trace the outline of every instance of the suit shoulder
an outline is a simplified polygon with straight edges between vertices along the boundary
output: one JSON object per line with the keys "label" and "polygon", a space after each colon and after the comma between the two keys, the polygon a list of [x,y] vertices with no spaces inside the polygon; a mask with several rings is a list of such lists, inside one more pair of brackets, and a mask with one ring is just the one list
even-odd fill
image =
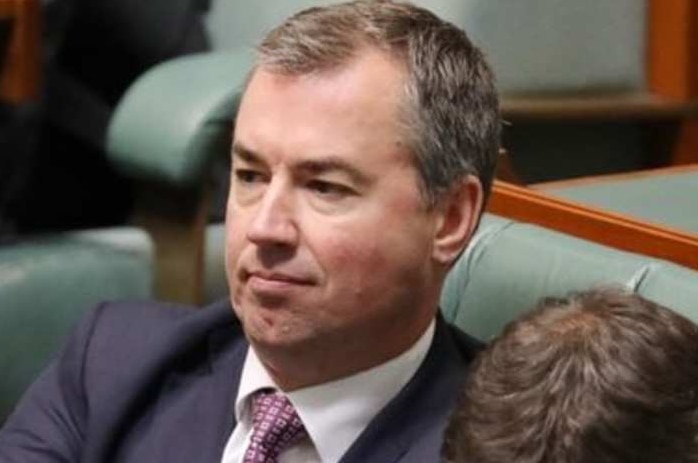
{"label": "suit shoulder", "polygon": [[135,367],[141,363],[172,356],[197,346],[204,347],[214,333],[221,330],[233,337],[240,335],[241,330],[228,302],[223,302],[201,308],[146,301],[106,302],[97,307],[84,323],[89,328],[83,334],[86,338],[86,363],[93,366],[97,365],[101,367],[127,364]]}
{"label": "suit shoulder", "polygon": [[189,317],[194,315],[201,310],[209,310],[212,306],[203,309],[187,305],[172,303],[147,300],[120,300],[103,302],[96,306],[93,310],[97,312],[96,316],[101,320],[108,320],[112,323],[126,323],[138,320],[139,323],[151,323],[160,324],[173,322],[184,317]]}
{"label": "suit shoulder", "polygon": [[[212,359],[219,344],[240,343],[244,338],[229,303],[222,303],[198,309],[191,307],[145,302],[119,302],[103,304],[96,309],[91,331],[87,334],[81,365],[84,386],[93,404],[91,411],[94,415],[107,415],[120,412],[115,407],[115,395],[121,395],[123,403],[132,398],[150,385],[157,384],[161,375],[189,365],[206,366]],[[122,407],[125,411],[129,407],[122,403]]]}
{"label": "suit shoulder", "polygon": [[477,354],[485,348],[485,343],[474,337],[466,333],[458,327],[449,323],[448,324],[449,330],[452,338],[457,349],[463,358],[469,363],[477,356]]}
{"label": "suit shoulder", "polygon": [[201,308],[171,303],[148,301],[137,301],[123,301],[105,302],[94,308],[92,314],[87,317],[94,318],[95,329],[118,332],[126,336],[137,336],[144,334],[152,336],[183,325],[197,325],[228,321],[235,321],[229,303],[223,301]]}

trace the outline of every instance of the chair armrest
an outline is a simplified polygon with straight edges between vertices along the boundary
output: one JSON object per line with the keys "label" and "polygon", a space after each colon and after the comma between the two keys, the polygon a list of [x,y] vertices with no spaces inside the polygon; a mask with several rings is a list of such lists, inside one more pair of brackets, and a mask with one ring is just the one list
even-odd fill
{"label": "chair armrest", "polygon": [[237,52],[206,53],[177,58],[154,67],[135,81],[119,103],[108,128],[107,141],[108,157],[121,172],[131,177],[143,180],[153,180],[177,187],[191,186],[201,181],[210,162],[216,154],[228,152],[232,125],[246,76],[253,64],[252,53],[246,50]]}
{"label": "chair armrest", "polygon": [[2,373],[0,384],[0,426],[11,412],[17,401],[36,376],[44,369],[63,342],[71,327],[87,309],[104,300],[117,299],[152,299],[153,244],[146,232],[130,227],[118,227],[31,237],[26,237],[11,245],[0,246],[0,369]]}
{"label": "chair armrest", "polygon": [[622,215],[550,195],[544,192],[518,186],[495,180],[488,208],[489,212],[515,220],[528,222],[622,250],[668,260],[698,271],[698,236],[667,228]]}

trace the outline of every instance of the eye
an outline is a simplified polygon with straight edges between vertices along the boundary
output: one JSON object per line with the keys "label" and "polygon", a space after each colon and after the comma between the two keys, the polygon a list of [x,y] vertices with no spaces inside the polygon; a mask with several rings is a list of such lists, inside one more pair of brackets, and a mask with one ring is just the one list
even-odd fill
{"label": "eye", "polygon": [[342,184],[320,180],[312,180],[307,183],[307,188],[316,193],[320,196],[325,197],[337,198],[337,199],[355,194],[354,190]]}
{"label": "eye", "polygon": [[234,169],[234,175],[237,181],[244,184],[250,184],[265,181],[262,173],[255,170],[239,168],[240,169]]}

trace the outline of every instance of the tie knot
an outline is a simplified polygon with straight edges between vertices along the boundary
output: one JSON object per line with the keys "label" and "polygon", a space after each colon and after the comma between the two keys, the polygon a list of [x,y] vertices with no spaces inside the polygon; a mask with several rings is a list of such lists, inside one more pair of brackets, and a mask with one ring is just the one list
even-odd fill
{"label": "tie knot", "polygon": [[276,462],[278,457],[281,452],[301,439],[306,433],[304,426],[294,407],[286,396],[273,390],[262,390],[254,395],[252,401],[252,410],[253,430],[249,447],[243,460],[244,463],[267,463]]}

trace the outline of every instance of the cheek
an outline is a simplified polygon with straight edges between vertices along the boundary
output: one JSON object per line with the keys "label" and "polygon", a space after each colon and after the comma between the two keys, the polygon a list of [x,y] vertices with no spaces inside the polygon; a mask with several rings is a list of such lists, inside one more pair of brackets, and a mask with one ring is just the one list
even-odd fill
{"label": "cheek", "polygon": [[369,258],[375,251],[378,246],[366,239],[362,239],[349,233],[347,236],[340,236],[327,240],[326,244],[323,246],[326,250],[325,254],[331,259],[335,266],[348,265],[356,264]]}
{"label": "cheek", "polygon": [[225,237],[224,260],[226,273],[231,290],[234,289],[235,273],[244,243],[244,234],[238,222],[228,219],[225,228]]}
{"label": "cheek", "polygon": [[245,239],[250,219],[249,214],[242,210],[238,210],[229,202],[226,216],[225,231],[225,236],[226,256],[239,254],[240,250],[243,246]]}
{"label": "cheek", "polygon": [[389,241],[382,239],[376,233],[372,236],[360,236],[356,234],[347,234],[344,238],[340,237],[327,241],[324,246],[324,257],[318,257],[329,276],[332,289],[336,290],[340,289],[348,295],[360,298],[365,294],[374,292],[372,288],[378,281],[384,281],[391,278],[394,269],[390,269],[394,265],[393,254]]}

